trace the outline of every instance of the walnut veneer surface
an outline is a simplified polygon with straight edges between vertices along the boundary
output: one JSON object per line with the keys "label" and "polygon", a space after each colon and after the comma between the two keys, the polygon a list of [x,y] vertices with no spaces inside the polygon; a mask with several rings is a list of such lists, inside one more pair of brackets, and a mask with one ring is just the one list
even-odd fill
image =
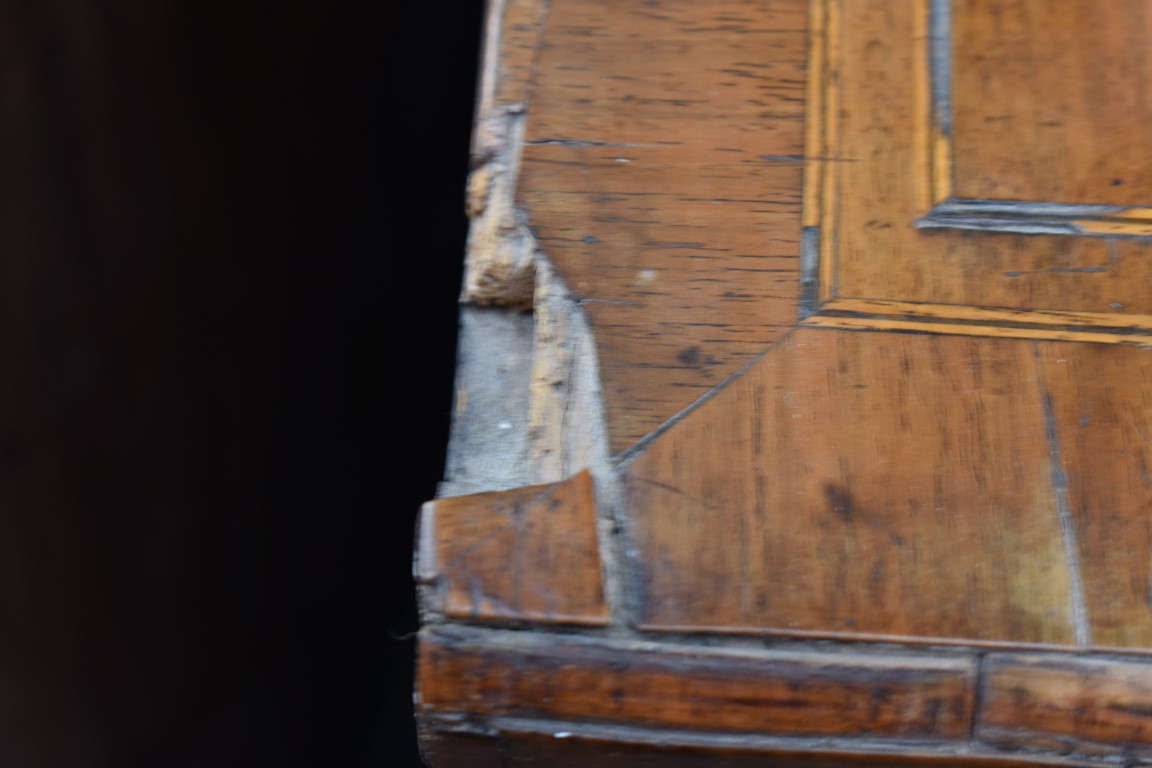
{"label": "walnut veneer surface", "polygon": [[[419,563],[425,613],[418,692],[427,759],[434,766],[570,765],[1098,765],[1152,758],[1152,303],[1152,175],[1147,126],[1152,13],[1146,4],[996,0],[708,0],[505,0],[492,2],[469,206],[474,219],[465,312],[534,311],[535,333],[521,385],[523,430],[505,457],[498,439],[455,447],[515,467],[480,493],[431,501],[423,513]],[[479,367],[460,379],[458,430],[481,395]]]}

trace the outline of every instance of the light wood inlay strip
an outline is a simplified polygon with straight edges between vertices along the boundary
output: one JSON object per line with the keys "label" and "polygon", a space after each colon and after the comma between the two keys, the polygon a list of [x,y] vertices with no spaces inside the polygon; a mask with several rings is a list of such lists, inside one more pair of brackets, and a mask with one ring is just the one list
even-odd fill
{"label": "light wood inlay strip", "polygon": [[807,117],[805,135],[805,158],[802,227],[815,227],[821,224],[821,200],[826,196],[823,189],[825,164],[822,159],[826,157],[829,150],[825,140],[827,125],[825,99],[830,92],[827,86],[827,59],[829,51],[827,40],[827,0],[810,0],[809,39],[807,83]]}
{"label": "light wood inlay strip", "polygon": [[1047,339],[1118,344],[1152,344],[1152,316],[1046,310],[1026,310],[864,299],[837,299],[823,304],[817,314],[802,321],[802,325],[810,327],[852,329],[897,330],[1028,339]]}

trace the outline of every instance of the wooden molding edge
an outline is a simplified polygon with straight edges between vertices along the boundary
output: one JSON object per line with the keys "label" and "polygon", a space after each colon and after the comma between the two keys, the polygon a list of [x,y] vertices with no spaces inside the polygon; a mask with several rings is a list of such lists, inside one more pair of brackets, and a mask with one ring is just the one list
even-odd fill
{"label": "wooden molding edge", "polygon": [[833,646],[821,651],[663,643],[581,634],[562,635],[445,625],[421,631],[419,666],[421,721],[428,733],[466,733],[500,739],[506,754],[511,743],[522,741],[551,744],[541,755],[661,754],[661,765],[854,766],[877,765],[1000,767],[1042,765],[1096,766],[1152,760],[1152,662],[1093,658],[1061,653],[981,653],[960,649],[946,656],[865,644]]}
{"label": "wooden molding edge", "polygon": [[648,643],[577,635],[560,636],[529,632],[445,626],[425,628],[420,637],[419,673],[422,714],[474,717],[521,717],[600,722],[606,724],[701,732],[787,736],[897,739],[912,742],[952,743],[969,740],[975,703],[977,661],[974,656],[959,654],[946,658],[860,649],[861,653],[740,649]]}
{"label": "wooden molding edge", "polygon": [[1039,749],[1146,760],[1152,759],[1152,662],[1125,661],[1073,656],[1029,654],[994,654],[986,658],[981,691],[982,704],[977,733],[979,740],[1006,748]]}
{"label": "wooden molding edge", "polygon": [[487,744],[467,755],[473,759],[496,749],[508,759],[504,763],[432,762],[433,767],[449,766],[546,765],[550,768],[635,768],[642,765],[663,768],[929,768],[1027,768],[1056,765],[1065,768],[1101,768],[1117,764],[1101,760],[1030,754],[1004,754],[994,750],[972,747],[891,744],[880,740],[851,742],[837,739],[811,739],[764,736],[708,734],[572,722],[542,721],[517,718],[495,718],[485,724],[484,735],[467,730],[468,724],[450,719],[429,718],[425,724],[434,732],[461,739],[471,735],[472,745]]}

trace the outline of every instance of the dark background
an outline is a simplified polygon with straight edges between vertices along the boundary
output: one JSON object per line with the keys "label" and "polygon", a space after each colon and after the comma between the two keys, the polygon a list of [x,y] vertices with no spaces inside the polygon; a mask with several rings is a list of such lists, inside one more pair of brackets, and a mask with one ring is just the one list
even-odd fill
{"label": "dark background", "polygon": [[[399,367],[409,370],[402,401],[414,402],[417,416],[397,438],[398,445],[412,447],[413,476],[403,478],[404,500],[400,509],[386,508],[383,513],[392,515],[388,561],[392,566],[383,581],[404,586],[393,591],[392,630],[406,633],[416,626],[415,603],[408,579],[414,509],[434,495],[436,483],[442,478],[444,451],[448,436],[457,325],[457,308],[467,223],[464,213],[464,191],[482,34],[484,0],[468,0],[445,7],[432,2],[404,9],[417,17],[396,30],[408,41],[391,49],[396,61],[392,68],[394,103],[404,107],[395,115],[403,121],[403,145],[416,150],[409,155],[397,154],[406,166],[400,192],[411,218],[396,223],[402,245],[395,251],[416,262],[420,282],[410,285],[420,309],[403,315],[389,337],[406,336],[408,361]],[[391,730],[384,753],[397,759],[391,766],[418,765],[411,711],[411,663],[415,640],[392,644],[386,687],[392,696],[387,719]]]}
{"label": "dark background", "polygon": [[482,5],[264,2],[39,0],[0,3],[0,764],[6,768],[92,766],[415,766],[410,694],[415,612],[409,566],[414,512],[440,476],[450,402],[457,294],[465,228],[462,201]]}

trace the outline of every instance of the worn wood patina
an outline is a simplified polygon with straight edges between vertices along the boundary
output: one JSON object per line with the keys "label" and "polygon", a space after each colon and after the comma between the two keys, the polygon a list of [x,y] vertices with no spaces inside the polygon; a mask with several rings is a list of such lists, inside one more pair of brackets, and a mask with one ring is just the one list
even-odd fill
{"label": "worn wood patina", "polygon": [[596,765],[727,766],[1088,766],[1152,760],[1152,248],[1151,9],[1144,3],[941,0],[875,3],[852,0],[505,0],[492,3],[470,201],[473,217],[456,428],[442,498],[425,507],[418,564],[424,605],[418,695],[427,761],[434,766]]}

